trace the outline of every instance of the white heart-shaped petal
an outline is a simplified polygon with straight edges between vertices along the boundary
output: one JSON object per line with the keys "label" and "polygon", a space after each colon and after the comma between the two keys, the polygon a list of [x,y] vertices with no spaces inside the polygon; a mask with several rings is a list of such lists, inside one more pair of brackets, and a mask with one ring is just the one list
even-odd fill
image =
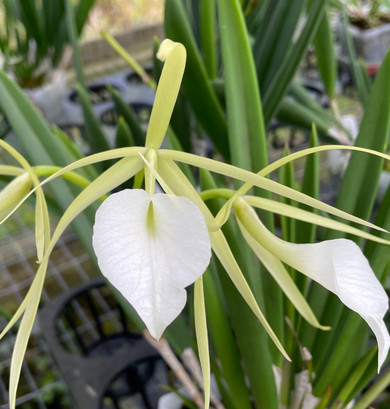
{"label": "white heart-shaped petal", "polygon": [[[187,198],[161,194],[150,195],[143,190],[124,190],[113,194],[103,202],[96,214],[93,237],[93,245],[102,274],[119,290],[135,309],[147,327],[152,336],[159,339],[167,326],[177,317],[184,307],[186,300],[185,288],[202,275],[209,263],[211,255],[211,246],[206,224],[202,214],[198,207]],[[148,224],[148,213],[151,201],[153,209],[153,229]]]}
{"label": "white heart-shaped petal", "polygon": [[360,315],[368,324],[376,336],[378,344],[378,368],[380,368],[387,356],[390,345],[390,337],[383,320],[385,314],[388,308],[388,296],[372,270],[367,260],[357,245],[349,239],[338,239],[310,244],[295,244],[285,242],[275,237],[272,241],[273,252],[277,254],[281,260],[320,284],[337,295],[345,305]]}
{"label": "white heart-shaped petal", "polygon": [[380,368],[387,356],[390,346],[390,337],[383,319],[388,307],[388,296],[372,270],[367,260],[357,245],[349,239],[339,239],[324,241],[319,243],[297,244],[287,242],[275,236],[259,220],[253,209],[243,203],[237,203],[236,212],[238,219],[250,235],[263,247],[279,259],[322,285],[329,290],[336,294],[345,305],[360,315],[368,324],[376,336],[378,344],[378,369]]}

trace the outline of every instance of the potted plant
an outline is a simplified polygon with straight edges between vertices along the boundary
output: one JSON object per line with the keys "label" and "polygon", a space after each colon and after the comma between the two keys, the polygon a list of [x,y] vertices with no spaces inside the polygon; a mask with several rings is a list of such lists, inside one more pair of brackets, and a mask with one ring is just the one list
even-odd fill
{"label": "potted plant", "polygon": [[[71,50],[67,47],[70,42],[66,23],[67,13],[65,0],[53,2],[49,0],[4,0],[3,4],[2,23],[3,29],[0,33],[0,50],[3,55],[3,67],[27,93],[32,100],[42,111],[49,121],[53,121],[58,114],[61,107],[61,101],[66,90],[66,79],[63,69],[69,61]],[[74,5],[74,13],[76,17],[76,34],[80,35],[94,0],[77,0]]]}
{"label": "potted plant", "polygon": [[[370,2],[359,0],[348,0],[346,4],[346,9],[348,17],[348,30],[353,42],[357,57],[362,59],[365,63],[367,69],[370,74],[376,73],[390,45],[390,2],[387,0],[374,0]],[[341,29],[341,43],[340,56],[343,61],[348,60],[348,49],[342,26]]]}

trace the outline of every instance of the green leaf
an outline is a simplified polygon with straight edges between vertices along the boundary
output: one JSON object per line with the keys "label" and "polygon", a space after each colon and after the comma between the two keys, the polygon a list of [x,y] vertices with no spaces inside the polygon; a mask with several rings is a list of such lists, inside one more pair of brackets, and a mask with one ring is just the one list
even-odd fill
{"label": "green leaf", "polygon": [[77,34],[80,35],[85,24],[87,20],[89,13],[95,2],[95,0],[79,0],[76,5],[75,8],[75,13]]}
{"label": "green leaf", "polygon": [[[250,402],[250,397],[247,386],[245,382],[245,375],[241,363],[239,353],[229,319],[222,303],[223,294],[218,292],[215,281],[218,279],[216,270],[213,275],[210,271],[206,271],[203,277],[204,281],[207,317],[209,324],[209,330],[216,356],[220,363],[222,375],[224,380],[227,384],[229,393],[229,402],[237,409],[251,409]],[[210,268],[216,269],[216,266]]]}
{"label": "green leaf", "polygon": [[86,87],[86,83],[82,67],[82,63],[80,50],[78,42],[78,36],[76,24],[76,20],[75,11],[71,0],[65,0],[66,22],[67,32],[71,45],[73,49],[73,60],[78,82],[83,86]]}
{"label": "green leaf", "polygon": [[135,146],[134,139],[130,129],[123,117],[120,117],[118,121],[118,126],[117,126],[115,142],[115,147],[118,148],[130,146]]}
{"label": "green leaf", "polygon": [[357,90],[358,95],[361,103],[366,106],[369,97],[370,91],[370,84],[364,64],[360,63],[357,57],[355,49],[353,43],[352,37],[349,31],[349,20],[346,9],[344,6],[343,15],[343,33],[347,46],[349,57],[349,65]]}
{"label": "green leaf", "polygon": [[[279,168],[278,173],[278,182],[293,189],[294,188],[295,180],[293,164],[292,162],[288,162],[283,167]],[[282,215],[281,218],[282,237],[286,241],[295,242],[295,221],[286,215]],[[281,203],[289,206],[293,206],[294,204],[292,200],[287,198],[280,198]],[[287,156],[290,154],[287,144],[284,149],[283,156]]]}
{"label": "green leaf", "polygon": [[208,76],[211,80],[217,76],[217,53],[218,55],[216,36],[216,4],[215,0],[200,0],[200,28],[201,34],[202,48],[204,56],[204,61]]}
{"label": "green leaf", "polygon": [[335,47],[334,38],[329,17],[328,10],[325,10],[321,20],[316,34],[314,38],[315,53],[316,55],[318,68],[327,93],[330,99],[334,98],[337,73],[337,66],[334,47]]}
{"label": "green leaf", "polygon": [[244,19],[238,0],[218,0],[219,25],[222,45],[222,56],[224,65],[225,87],[230,153],[232,164],[248,170],[257,171],[267,165],[267,149],[260,97],[255,68]]}
{"label": "green leaf", "polygon": [[133,108],[124,101],[119,92],[112,87],[107,87],[113,99],[118,114],[122,116],[126,122],[133,136],[135,146],[143,146],[145,143],[145,133],[142,129]]}
{"label": "green leaf", "polygon": [[90,99],[87,92],[85,88],[79,84],[76,88],[78,93],[83,112],[83,114],[88,141],[91,153],[95,153],[111,149],[108,142],[102,130],[100,122],[96,117],[93,111]]}
{"label": "green leaf", "polygon": [[230,158],[229,148],[227,142],[228,138],[227,133],[227,124],[222,109],[214,92],[208,80],[207,73],[202,61],[185,9],[181,0],[166,0],[165,5],[165,29],[167,37],[173,40],[181,42],[185,47],[187,51],[187,64],[182,86],[184,94],[188,100],[195,115],[205,131],[212,140],[218,150],[226,159]]}
{"label": "green leaf", "polygon": [[289,124],[310,129],[313,123],[315,124],[320,132],[324,134],[328,133],[330,126],[327,122],[325,118],[321,117],[317,112],[315,112],[303,104],[288,96],[283,98],[278,109],[277,118],[283,122]]}
{"label": "green leaf", "polygon": [[297,0],[293,1],[285,0],[280,0],[276,2],[269,2],[267,11],[258,32],[256,38],[253,48],[261,92],[266,91],[276,73],[286,57],[287,52],[292,48],[294,33],[298,24],[304,2],[303,0]]}
{"label": "green leaf", "polygon": [[297,69],[307,47],[315,33],[324,11],[324,6],[325,2],[322,0],[313,0],[308,13],[304,28],[300,34],[299,38],[295,41],[294,46],[288,49],[282,62],[279,66],[277,72],[273,75],[272,80],[267,88],[262,90],[263,97],[264,119],[267,125],[277,110],[277,109],[282,97],[286,92],[289,85]]}
{"label": "green leaf", "polygon": [[[319,179],[320,171],[319,154],[315,154],[307,156],[301,190],[301,192],[315,198],[319,198],[319,187],[320,183]],[[313,224],[297,221],[296,224],[296,243],[314,242],[316,228]],[[310,147],[314,147],[318,146],[318,139],[316,130],[313,126],[313,129],[310,140]],[[299,207],[305,210],[312,210],[304,205],[300,204]]]}

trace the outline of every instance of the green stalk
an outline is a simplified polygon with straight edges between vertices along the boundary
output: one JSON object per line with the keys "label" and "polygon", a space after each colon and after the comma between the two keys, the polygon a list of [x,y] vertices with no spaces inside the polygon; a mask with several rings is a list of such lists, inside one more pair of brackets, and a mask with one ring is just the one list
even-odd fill
{"label": "green stalk", "polygon": [[337,65],[335,53],[335,45],[328,12],[325,12],[321,20],[316,34],[314,38],[314,44],[318,67],[321,77],[327,93],[330,99],[334,98],[337,75]]}
{"label": "green stalk", "polygon": [[76,23],[75,19],[74,10],[71,0],[65,0],[65,4],[67,23],[68,34],[70,39],[73,51],[73,55],[74,65],[76,70],[78,82],[85,88],[86,84],[84,73],[83,74],[80,50],[78,44],[78,39]]}
{"label": "green stalk", "polygon": [[186,10],[181,0],[165,0],[165,29],[167,37],[175,41],[181,42],[185,47],[187,51],[187,59],[186,70],[183,78],[182,89],[184,94],[188,100],[195,115],[204,130],[212,140],[216,148],[223,155],[226,160],[230,160],[229,146],[227,142],[228,138],[228,133],[226,121],[223,111],[215,93],[209,81],[208,75],[200,54],[194,34],[192,30]]}
{"label": "green stalk", "polygon": [[313,0],[311,3],[306,23],[297,41],[295,42],[294,47],[289,48],[282,62],[279,66],[277,73],[273,76],[272,80],[265,90],[263,90],[264,116],[265,123],[268,123],[276,112],[283,95],[284,95],[298,67],[303,55],[307,48],[307,47],[316,31],[323,14],[325,1],[321,0]]}
{"label": "green stalk", "polygon": [[349,397],[356,386],[373,358],[376,356],[377,350],[376,348],[371,348],[367,354],[362,358],[354,370],[350,373],[348,378],[342,389],[338,395],[336,400],[330,408],[331,409],[343,409],[344,406],[349,403]]}
{"label": "green stalk", "polygon": [[[241,365],[239,352],[234,337],[231,326],[222,303],[223,294],[217,288],[215,281],[217,277],[216,273],[207,272],[203,275],[206,301],[206,308],[210,334],[217,358],[220,363],[224,380],[227,384],[229,393],[229,400],[236,409],[251,409],[250,398],[249,392],[245,382],[245,375]],[[211,270],[216,267],[210,266]]]}
{"label": "green stalk", "polygon": [[214,79],[217,75],[217,53],[216,30],[216,7],[215,0],[200,0],[200,26],[202,45],[202,49],[203,49],[205,66],[210,79]]}
{"label": "green stalk", "polygon": [[382,392],[390,383],[390,368],[388,368],[379,378],[363,395],[354,406],[354,409],[366,409]]}
{"label": "green stalk", "polygon": [[233,165],[256,172],[267,165],[267,151],[265,131],[259,90],[254,63],[244,19],[241,8],[237,0],[217,0],[220,23],[220,30],[224,68],[227,117],[229,128],[229,142]]}

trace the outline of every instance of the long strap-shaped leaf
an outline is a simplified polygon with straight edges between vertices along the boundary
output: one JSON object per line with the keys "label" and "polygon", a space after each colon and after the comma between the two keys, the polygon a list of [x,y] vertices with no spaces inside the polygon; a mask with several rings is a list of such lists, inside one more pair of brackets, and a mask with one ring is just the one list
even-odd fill
{"label": "long strap-shaped leaf", "polygon": [[232,164],[248,170],[257,171],[268,164],[266,141],[259,90],[254,63],[244,19],[240,5],[238,0],[218,0],[219,24],[222,46],[222,54],[224,66],[224,72],[226,95],[226,101],[230,151]]}
{"label": "long strap-shaped leaf", "polygon": [[305,25],[298,39],[286,54],[282,64],[280,64],[279,69],[274,76],[270,85],[263,91],[263,109],[265,122],[267,125],[275,113],[283,95],[285,94],[289,84],[295,73],[306,49],[315,32],[324,12],[324,8],[325,2],[322,0],[313,0],[310,9]]}
{"label": "long strap-shaped leaf", "polygon": [[267,11],[265,15],[268,20],[263,19],[256,34],[255,41],[253,48],[259,81],[261,90],[266,90],[286,56],[286,54],[291,46],[293,39],[294,33],[298,24],[304,2],[301,0],[289,1],[291,0],[278,0],[269,2]]}
{"label": "long strap-shaped leaf", "polygon": [[166,0],[165,5],[165,27],[166,35],[173,40],[181,42],[185,47],[187,51],[187,64],[182,86],[185,94],[198,120],[219,151],[226,159],[230,159],[229,147],[227,143],[228,138],[227,133],[227,124],[222,109],[212,88],[209,82],[206,70],[203,64],[185,9],[181,0]]}

